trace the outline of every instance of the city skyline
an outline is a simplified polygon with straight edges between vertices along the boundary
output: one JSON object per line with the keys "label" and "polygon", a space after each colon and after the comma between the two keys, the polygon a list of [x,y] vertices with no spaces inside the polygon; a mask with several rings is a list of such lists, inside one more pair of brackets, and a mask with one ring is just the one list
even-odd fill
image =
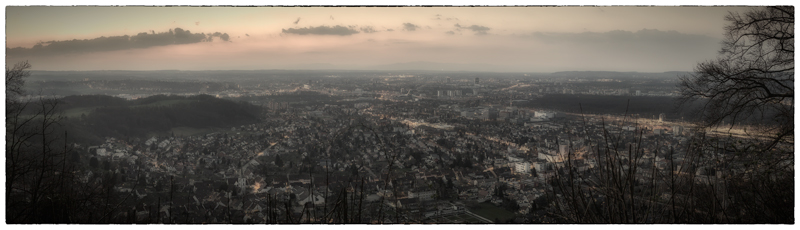
{"label": "city skyline", "polygon": [[[631,7],[338,7],[113,7],[51,7],[7,6],[7,64],[27,60],[33,64],[33,70],[156,70],[167,69],[190,70],[265,69],[429,69],[443,67],[452,70],[511,72],[547,72],[580,70],[657,72],[672,71],[691,71],[694,63],[715,58],[723,36],[724,16],[729,12],[744,11],[749,7]],[[169,41],[138,45],[133,44],[133,37],[142,33],[153,35],[168,33],[177,28],[198,38],[179,42]],[[128,35],[124,42],[104,43],[97,38]],[[74,39],[87,40],[80,44],[67,42]],[[32,52],[36,44],[43,44],[39,52]],[[49,47],[51,40],[61,46]]]}

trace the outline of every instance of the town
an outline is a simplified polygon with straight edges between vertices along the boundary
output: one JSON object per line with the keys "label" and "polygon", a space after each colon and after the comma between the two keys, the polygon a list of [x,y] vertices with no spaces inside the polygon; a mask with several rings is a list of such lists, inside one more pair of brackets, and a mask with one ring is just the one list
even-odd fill
{"label": "town", "polygon": [[[353,222],[374,223],[537,223],[543,221],[534,214],[552,201],[553,177],[568,164],[583,174],[598,168],[598,153],[594,149],[608,137],[618,138],[643,149],[642,158],[658,170],[668,169],[670,163],[681,165],[686,155],[687,142],[693,134],[690,123],[668,118],[664,113],[654,116],[623,114],[583,114],[533,107],[525,103],[549,92],[622,95],[636,97],[648,97],[653,94],[670,95],[671,91],[646,90],[648,96],[642,95],[641,90],[584,88],[576,91],[567,84],[540,79],[534,80],[484,79],[454,80],[449,77],[429,78],[417,76],[400,75],[379,78],[348,79],[326,77],[322,79],[291,83],[262,91],[240,87],[210,94],[219,97],[243,100],[264,106],[261,122],[208,133],[162,135],[138,138],[107,137],[102,145],[77,147],[90,154],[87,159],[97,170],[86,171],[83,181],[98,180],[97,172],[114,174],[114,189],[121,194],[135,194],[134,199],[127,199],[133,209],[118,213],[116,218],[145,223],[315,223],[343,200],[354,207],[349,210]],[[710,170],[695,170],[697,178],[717,176]],[[644,182],[651,168],[642,168],[635,176]],[[273,101],[270,96],[299,96],[288,101]],[[326,83],[325,79],[347,82],[340,85]],[[665,192],[658,199],[668,199],[672,194]],[[677,154],[669,155],[665,150],[670,148]]]}

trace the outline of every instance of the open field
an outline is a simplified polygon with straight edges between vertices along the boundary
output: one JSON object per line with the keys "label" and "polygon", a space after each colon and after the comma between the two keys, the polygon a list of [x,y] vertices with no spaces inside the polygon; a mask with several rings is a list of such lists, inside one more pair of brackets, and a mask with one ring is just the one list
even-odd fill
{"label": "open field", "polygon": [[215,131],[215,129],[213,128],[199,128],[187,127],[184,126],[180,127],[176,127],[171,129],[171,132],[175,134],[177,136],[189,136],[203,134],[211,133]]}
{"label": "open field", "polygon": [[456,224],[467,223],[488,223],[467,213],[457,213],[455,214],[448,214],[434,217],[430,218],[430,222],[439,223],[452,223]]}
{"label": "open field", "polygon": [[174,100],[164,100],[146,104],[136,105],[130,107],[132,108],[139,107],[158,106],[168,106],[185,103],[191,102],[193,100],[183,99],[176,99]]}
{"label": "open field", "polygon": [[470,211],[474,213],[490,220],[499,219],[503,221],[506,221],[515,217],[515,214],[508,211],[502,208],[494,206],[492,203],[479,203],[477,208],[471,208]]}
{"label": "open field", "polygon": [[95,108],[99,108],[97,106],[93,106],[91,107],[83,107],[68,109],[64,111],[64,116],[68,117],[69,118],[78,118],[82,114],[89,115]]}

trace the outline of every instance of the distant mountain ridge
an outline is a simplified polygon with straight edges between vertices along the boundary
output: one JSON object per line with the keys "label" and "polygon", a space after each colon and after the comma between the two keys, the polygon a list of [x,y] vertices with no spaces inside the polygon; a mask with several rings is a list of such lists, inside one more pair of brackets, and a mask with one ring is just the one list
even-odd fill
{"label": "distant mountain ridge", "polygon": [[57,74],[83,72],[95,74],[112,73],[126,73],[135,74],[145,72],[191,72],[196,71],[200,72],[205,71],[302,71],[306,70],[313,71],[322,71],[326,70],[339,71],[434,71],[461,72],[497,72],[528,73],[576,76],[574,75],[611,76],[618,76],[621,74],[635,75],[660,74],[683,75],[692,74],[688,71],[645,72],[627,71],[567,71],[547,72],[526,70],[521,67],[474,63],[463,64],[459,63],[448,63],[421,61],[415,62],[402,62],[379,65],[366,65],[362,66],[352,65],[340,65],[328,63],[319,63],[297,64],[279,67],[268,67],[264,69],[222,70],[96,70],[74,71],[53,71],[33,70],[32,73],[48,73]]}

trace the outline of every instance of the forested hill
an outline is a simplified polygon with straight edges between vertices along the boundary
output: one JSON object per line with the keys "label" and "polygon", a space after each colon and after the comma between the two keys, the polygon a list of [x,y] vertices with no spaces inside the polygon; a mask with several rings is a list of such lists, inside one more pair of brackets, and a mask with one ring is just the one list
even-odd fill
{"label": "forested hill", "polygon": [[185,97],[160,95],[129,101],[123,99],[101,95],[86,95],[82,96],[71,96],[63,98],[60,105],[67,117],[65,124],[72,137],[75,141],[89,144],[104,140],[105,137],[129,138],[144,138],[150,135],[159,135],[170,134],[170,130],[179,127],[185,127],[197,129],[212,128],[222,128],[254,123],[258,121],[259,107],[243,102],[237,102],[221,99],[206,95]]}

